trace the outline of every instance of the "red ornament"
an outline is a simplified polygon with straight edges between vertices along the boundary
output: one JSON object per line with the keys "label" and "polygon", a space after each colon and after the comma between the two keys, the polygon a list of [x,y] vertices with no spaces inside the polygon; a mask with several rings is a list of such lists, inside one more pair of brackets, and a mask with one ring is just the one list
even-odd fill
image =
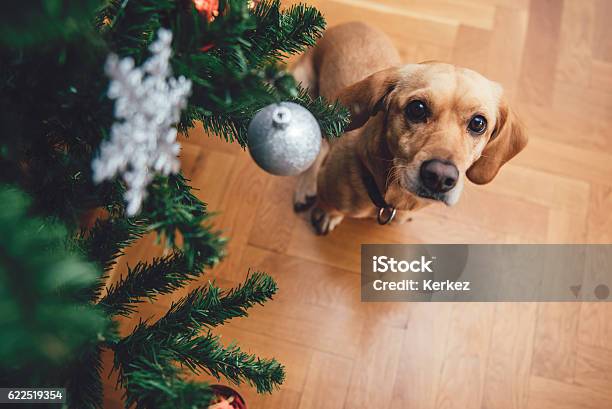
{"label": "red ornament", "polygon": [[229,387],[221,385],[210,385],[213,393],[213,398],[210,405],[209,404],[208,409],[247,409],[247,404],[246,406],[244,399],[236,391]]}
{"label": "red ornament", "polygon": [[200,51],[205,52],[213,48],[214,47],[214,43],[209,43],[199,48]]}
{"label": "red ornament", "polygon": [[213,21],[219,14],[219,0],[193,0],[194,5],[197,10],[202,14],[204,14],[209,22]]}

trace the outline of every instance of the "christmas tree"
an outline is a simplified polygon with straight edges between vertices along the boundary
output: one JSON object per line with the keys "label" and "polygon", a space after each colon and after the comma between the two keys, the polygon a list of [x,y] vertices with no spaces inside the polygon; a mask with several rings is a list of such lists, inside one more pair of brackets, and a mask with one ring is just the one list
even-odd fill
{"label": "christmas tree", "polygon": [[[232,318],[246,316],[248,307],[266,302],[277,290],[275,282],[263,272],[253,272],[241,286],[224,291],[213,284],[198,287],[173,304],[161,319],[140,322],[127,336],[120,336],[116,318],[132,314],[139,303],[154,301],[159,295],[171,293],[197,278],[222,259],[225,240],[213,227],[214,221],[179,170],[177,132],[185,132],[199,121],[209,133],[246,147],[248,122],[259,109],[273,102],[294,101],[313,112],[327,138],[339,135],[346,122],[346,110],[320,99],[311,99],[282,68],[281,60],[314,44],[326,22],[316,9],[300,5],[281,10],[279,1],[207,0],[40,0],[32,3],[8,1],[0,19],[0,204],[0,386],[67,387],[67,408],[102,408],[101,350],[112,351],[119,384],[125,391],[125,407],[152,408],[206,408],[212,396],[208,385],[190,379],[189,373],[204,373],[238,384],[246,381],[262,392],[270,392],[284,380],[283,366],[272,358],[261,358],[242,352],[238,346],[223,346],[212,330]],[[124,251],[144,234],[155,232],[168,249],[166,256],[131,266],[118,282],[106,283],[109,274]]]}

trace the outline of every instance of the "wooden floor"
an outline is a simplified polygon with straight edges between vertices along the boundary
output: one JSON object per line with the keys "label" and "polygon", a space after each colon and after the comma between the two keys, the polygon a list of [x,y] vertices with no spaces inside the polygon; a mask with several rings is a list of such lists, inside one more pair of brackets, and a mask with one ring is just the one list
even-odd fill
{"label": "wooden floor", "polygon": [[[218,330],[227,344],[236,339],[245,349],[263,356],[274,356],[286,365],[287,378],[280,391],[270,396],[258,396],[246,386],[241,389],[252,409],[356,409],[360,408],[445,409],[612,409],[612,304],[547,303],[429,304],[424,303],[362,304],[359,300],[359,244],[365,243],[612,243],[612,24],[612,0],[317,0],[308,2],[322,9],[330,25],[352,20],[367,21],[390,34],[406,62],[444,60],[472,68],[503,84],[528,129],[530,144],[489,186],[468,186],[459,204],[451,209],[436,205],[415,214],[412,223],[399,227],[380,227],[370,221],[345,221],[329,237],[315,237],[304,217],[293,214],[291,200],[294,179],[269,176],[254,164],[247,153],[195,130],[183,144],[182,167],[212,211],[220,212],[215,222],[231,239],[226,260],[202,281],[214,278],[223,286],[236,285],[251,269],[264,270],[275,277],[280,287],[277,298],[263,307],[254,308],[250,317],[236,320]],[[160,254],[150,238],[138,243],[127,256],[127,262]],[[163,312],[172,300],[168,298],[142,308],[142,317]],[[108,392],[108,407],[117,407],[117,393]],[[134,321],[124,323],[124,332],[132,328]]]}

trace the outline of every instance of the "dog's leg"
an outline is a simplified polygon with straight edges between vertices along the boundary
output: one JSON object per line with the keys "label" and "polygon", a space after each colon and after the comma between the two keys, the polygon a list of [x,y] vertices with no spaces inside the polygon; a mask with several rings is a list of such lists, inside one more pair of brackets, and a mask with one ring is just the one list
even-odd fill
{"label": "dog's leg", "polygon": [[323,206],[319,205],[312,210],[311,215],[311,223],[314,227],[315,231],[318,235],[326,235],[330,232],[343,220],[344,216],[343,214],[335,210],[327,209]]}
{"label": "dog's leg", "polygon": [[[328,146],[325,140],[323,140],[321,150],[314,163],[304,172],[297,177],[297,183],[293,199],[295,212],[302,212],[307,210],[315,203],[317,190],[316,188],[318,171],[328,151]],[[316,98],[318,95],[318,81],[313,58],[314,50],[311,48],[305,52],[291,69],[293,75],[295,79],[303,88],[307,89],[311,97]]]}
{"label": "dog's leg", "polygon": [[291,68],[291,72],[295,80],[302,88],[306,89],[312,98],[316,98],[318,95],[318,80],[314,62],[314,49],[312,48],[307,50]]}
{"label": "dog's leg", "polygon": [[314,163],[303,173],[298,176],[297,181],[296,189],[294,193],[294,210],[297,212],[301,212],[307,210],[315,203],[317,194],[317,176],[320,168],[329,150],[329,145],[324,139],[322,142],[321,150]]}

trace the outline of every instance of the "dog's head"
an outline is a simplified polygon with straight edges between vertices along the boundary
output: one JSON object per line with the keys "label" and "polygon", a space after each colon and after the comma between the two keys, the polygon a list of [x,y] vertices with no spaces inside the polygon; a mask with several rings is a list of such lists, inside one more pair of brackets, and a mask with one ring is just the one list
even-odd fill
{"label": "dog's head", "polygon": [[501,166],[526,147],[527,139],[515,116],[506,103],[501,86],[471,70],[440,63],[422,63],[380,71],[343,90],[337,99],[351,110],[351,122],[347,130],[361,128],[370,118],[375,117],[369,126],[381,135],[391,159],[390,180],[411,193],[424,198],[441,201],[450,206],[457,202],[463,189],[464,174],[474,183],[483,184],[490,182],[497,174]]}

